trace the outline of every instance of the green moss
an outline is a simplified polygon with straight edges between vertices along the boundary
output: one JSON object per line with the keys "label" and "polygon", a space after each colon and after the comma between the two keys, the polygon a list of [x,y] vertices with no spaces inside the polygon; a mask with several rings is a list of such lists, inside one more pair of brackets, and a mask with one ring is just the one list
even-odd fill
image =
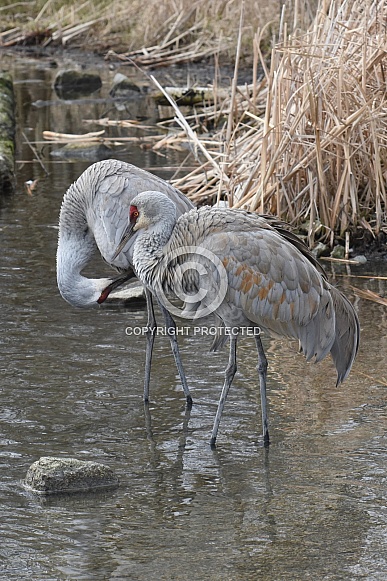
{"label": "green moss", "polygon": [[0,72],[0,92],[2,93],[4,92],[13,95],[13,84],[11,75],[7,72]]}
{"label": "green moss", "polygon": [[13,140],[15,129],[15,104],[12,80],[10,74],[6,72],[0,72],[0,140]]}
{"label": "green moss", "polygon": [[13,140],[1,140],[0,143],[0,155],[7,157],[13,157],[15,153],[15,144]]}
{"label": "green moss", "polygon": [[13,188],[15,180],[14,172],[15,166],[14,162],[15,146],[14,138],[15,134],[15,105],[12,78],[9,73],[5,72],[0,72],[0,192],[11,190]]}

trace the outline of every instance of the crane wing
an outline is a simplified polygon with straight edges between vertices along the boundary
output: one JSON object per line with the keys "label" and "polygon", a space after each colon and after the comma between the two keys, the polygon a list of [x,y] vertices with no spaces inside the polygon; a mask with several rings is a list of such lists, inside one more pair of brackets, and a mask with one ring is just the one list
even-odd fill
{"label": "crane wing", "polygon": [[[295,245],[292,236],[278,230],[262,217],[242,211],[231,212],[208,208],[204,208],[194,212],[190,212],[179,219],[169,246],[197,243],[198,250],[197,262],[202,262],[200,248],[205,248],[221,260],[227,272],[228,284],[227,294],[222,304],[216,311],[227,324],[254,324],[275,335],[292,337],[298,339],[302,350],[307,358],[322,359],[330,350],[335,338],[335,317],[329,285],[317,269],[301,241]],[[213,296],[213,285],[207,284],[211,292],[206,297]]]}

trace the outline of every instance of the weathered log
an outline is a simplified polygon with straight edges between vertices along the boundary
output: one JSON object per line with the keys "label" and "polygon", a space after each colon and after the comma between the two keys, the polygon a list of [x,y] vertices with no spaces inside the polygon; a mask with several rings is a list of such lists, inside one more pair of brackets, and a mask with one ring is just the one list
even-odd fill
{"label": "weathered log", "polygon": [[[185,105],[190,106],[207,103],[213,103],[215,99],[222,100],[230,96],[230,90],[222,88],[217,88],[216,91],[210,87],[195,87],[191,88],[183,87],[165,87],[165,92],[169,94],[176,102],[180,106]],[[169,105],[169,102],[165,96],[165,94],[160,91],[154,90],[156,91],[152,91],[151,95],[158,105]]]}
{"label": "weathered log", "polygon": [[15,102],[12,79],[11,75],[7,72],[0,71],[0,193],[12,191],[15,185],[15,163],[14,159],[15,147]]}

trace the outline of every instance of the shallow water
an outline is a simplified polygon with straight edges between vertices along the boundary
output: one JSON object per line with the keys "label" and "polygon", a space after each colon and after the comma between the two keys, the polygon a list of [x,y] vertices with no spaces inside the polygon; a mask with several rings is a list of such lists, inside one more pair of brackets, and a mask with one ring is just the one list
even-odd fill
{"label": "shallow water", "polygon": [[[387,274],[385,263],[329,271],[333,280],[355,300],[362,327],[362,346],[349,379],[337,389],[331,360],[309,365],[288,341],[264,341],[269,361],[268,396],[272,445],[268,452],[262,448],[259,393],[252,339],[242,339],[238,350],[239,368],[222,420],[216,451],[208,444],[228,353],[208,354],[210,339],[188,332],[178,339],[195,404],[190,413],[185,410],[184,399],[166,338],[158,337],[152,372],[151,403],[148,411],[142,403],[144,338],[125,335],[125,327],[145,324],[146,318],[142,304],[128,310],[114,305],[87,311],[72,309],[58,294],[55,278],[56,223],[63,192],[90,162],[58,162],[45,155],[44,163],[51,174],[47,178],[26,145],[19,147],[18,188],[14,195],[1,200],[0,227],[1,237],[0,280],[2,297],[0,447],[1,479],[0,534],[1,578],[9,580],[171,579],[182,580],[384,580],[387,576],[387,371],[387,308],[353,297],[349,284],[386,294],[386,282],[351,277],[347,274]],[[100,461],[115,469],[121,486],[112,492],[41,499],[26,492],[21,484],[29,465],[40,457],[50,455]],[[46,65],[15,63],[21,124],[37,137],[45,129],[68,131],[75,126],[58,125],[69,113],[58,107],[53,110],[28,106],[27,92],[32,92],[31,99],[53,99],[50,87],[53,72]],[[166,162],[152,153],[133,149],[121,157],[143,167]],[[24,180],[41,178],[33,196],[26,195]],[[73,108],[71,115],[81,119],[85,112]]]}

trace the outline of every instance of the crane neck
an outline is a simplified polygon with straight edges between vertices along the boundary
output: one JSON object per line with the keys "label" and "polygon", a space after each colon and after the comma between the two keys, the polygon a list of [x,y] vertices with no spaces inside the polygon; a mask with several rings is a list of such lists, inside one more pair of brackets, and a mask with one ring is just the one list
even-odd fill
{"label": "crane neck", "polygon": [[164,249],[170,239],[176,223],[176,215],[169,215],[151,225],[145,230],[140,230],[134,245],[133,258],[133,264],[138,278],[148,286],[152,286],[152,276],[156,268],[164,256]]}
{"label": "crane neck", "polygon": [[82,276],[81,272],[87,265],[97,249],[93,234],[88,227],[86,216],[86,210],[84,199],[74,183],[66,193],[61,208],[59,222],[59,235],[57,251],[57,281],[59,290],[63,298],[73,306],[84,307],[95,305],[103,289],[111,283],[111,279],[90,279]]}

